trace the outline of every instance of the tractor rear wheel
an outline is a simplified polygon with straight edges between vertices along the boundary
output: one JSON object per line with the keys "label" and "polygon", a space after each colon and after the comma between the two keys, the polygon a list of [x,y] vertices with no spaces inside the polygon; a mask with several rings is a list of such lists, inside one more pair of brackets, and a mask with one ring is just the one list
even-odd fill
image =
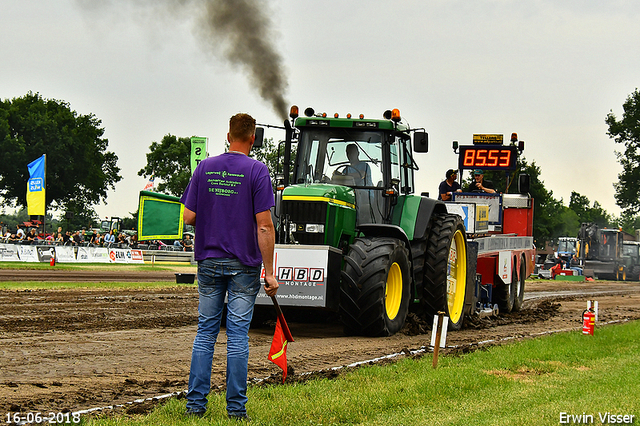
{"label": "tractor rear wheel", "polygon": [[461,328],[464,318],[464,306],[467,290],[467,264],[466,235],[463,221],[459,216],[438,214],[434,216],[430,233],[427,241],[426,256],[424,268],[424,293],[422,302],[428,319],[442,310],[449,318],[449,329],[457,330]]}
{"label": "tractor rear wheel", "polygon": [[513,311],[516,303],[519,283],[518,282],[518,275],[515,266],[516,266],[514,261],[512,258],[511,279],[510,284],[504,284],[496,287],[495,290],[497,297],[498,304],[500,312],[509,313]]}
{"label": "tractor rear wheel", "polygon": [[411,282],[409,253],[404,243],[395,238],[357,238],[350,248],[345,258],[345,267],[341,274],[340,299],[340,313],[346,332],[371,336],[389,336],[398,332],[404,324],[408,311],[411,294]]}

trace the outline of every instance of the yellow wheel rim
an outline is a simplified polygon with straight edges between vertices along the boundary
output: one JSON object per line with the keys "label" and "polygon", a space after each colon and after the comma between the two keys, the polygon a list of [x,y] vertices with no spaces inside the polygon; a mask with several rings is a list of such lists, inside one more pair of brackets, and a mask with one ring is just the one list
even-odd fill
{"label": "yellow wheel rim", "polygon": [[467,263],[464,236],[460,230],[456,230],[450,246],[448,262],[447,283],[447,303],[449,318],[452,323],[458,323],[463,313],[466,287],[466,265]]}
{"label": "yellow wheel rim", "polygon": [[402,300],[402,289],[403,285],[402,280],[402,272],[399,265],[394,262],[389,271],[385,288],[385,305],[386,313],[389,319],[392,320],[396,317],[399,311]]}

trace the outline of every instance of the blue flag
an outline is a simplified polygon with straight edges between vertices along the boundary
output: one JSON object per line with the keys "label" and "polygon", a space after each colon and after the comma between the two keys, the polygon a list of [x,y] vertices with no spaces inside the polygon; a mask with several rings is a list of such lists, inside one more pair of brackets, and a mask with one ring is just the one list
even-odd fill
{"label": "blue flag", "polygon": [[30,177],[27,186],[27,209],[29,215],[45,215],[45,172],[46,154],[42,154],[44,155],[28,164],[28,168]]}

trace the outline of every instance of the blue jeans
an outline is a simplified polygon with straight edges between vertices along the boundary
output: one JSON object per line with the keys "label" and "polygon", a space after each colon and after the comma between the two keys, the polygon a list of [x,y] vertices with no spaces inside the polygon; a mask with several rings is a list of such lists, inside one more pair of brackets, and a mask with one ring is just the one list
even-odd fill
{"label": "blue jeans", "polygon": [[235,259],[224,259],[218,258],[201,260],[198,265],[199,316],[198,329],[193,346],[187,398],[187,411],[192,412],[202,412],[206,410],[207,396],[210,390],[211,372],[215,345],[220,328],[221,319],[224,307],[225,296],[228,292],[226,329],[227,343],[226,396],[228,415],[245,416],[249,348],[248,341],[248,333],[253,313],[256,297],[260,288],[260,268],[246,266]]}

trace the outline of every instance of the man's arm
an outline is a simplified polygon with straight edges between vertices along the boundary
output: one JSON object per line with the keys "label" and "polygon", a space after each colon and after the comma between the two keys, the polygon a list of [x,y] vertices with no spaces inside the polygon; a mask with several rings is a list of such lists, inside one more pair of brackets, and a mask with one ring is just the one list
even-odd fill
{"label": "man's arm", "polygon": [[194,225],[195,227],[196,221],[196,213],[190,210],[185,207],[184,209],[183,216],[184,223],[190,225]]}
{"label": "man's arm", "polygon": [[271,212],[268,210],[257,214],[256,215],[258,244],[263,260],[265,272],[265,291],[268,296],[275,296],[279,285],[274,275],[273,267],[273,263],[275,240],[275,228],[274,228],[271,216]]}

